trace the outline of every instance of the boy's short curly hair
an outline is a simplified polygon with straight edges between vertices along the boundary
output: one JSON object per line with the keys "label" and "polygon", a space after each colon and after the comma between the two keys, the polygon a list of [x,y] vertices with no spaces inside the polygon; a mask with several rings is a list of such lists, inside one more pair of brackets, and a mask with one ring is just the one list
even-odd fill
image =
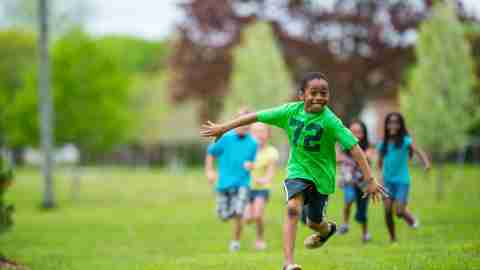
{"label": "boy's short curly hair", "polygon": [[303,94],[308,84],[311,80],[320,79],[322,79],[329,83],[327,76],[320,72],[308,72],[303,78],[300,84],[299,93],[299,94]]}

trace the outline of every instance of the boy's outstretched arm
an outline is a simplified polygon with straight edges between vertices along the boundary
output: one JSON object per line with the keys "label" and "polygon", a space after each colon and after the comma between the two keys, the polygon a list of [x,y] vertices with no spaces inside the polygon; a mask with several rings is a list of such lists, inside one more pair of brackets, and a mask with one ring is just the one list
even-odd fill
{"label": "boy's outstretched arm", "polygon": [[366,181],[366,183],[360,184],[363,191],[366,195],[371,194],[373,202],[380,200],[382,196],[388,196],[383,186],[377,183],[377,182],[373,176],[372,171],[368,162],[365,154],[357,143],[350,151],[352,155],[352,157],[356,162],[358,164],[363,175],[363,178],[362,182]]}
{"label": "boy's outstretched arm", "polygon": [[253,123],[257,121],[257,113],[249,113],[240,116],[232,120],[222,124],[216,124],[208,120],[205,124],[203,124],[200,130],[200,135],[203,137],[213,137],[218,138],[222,136],[226,132],[230,130],[235,128]]}

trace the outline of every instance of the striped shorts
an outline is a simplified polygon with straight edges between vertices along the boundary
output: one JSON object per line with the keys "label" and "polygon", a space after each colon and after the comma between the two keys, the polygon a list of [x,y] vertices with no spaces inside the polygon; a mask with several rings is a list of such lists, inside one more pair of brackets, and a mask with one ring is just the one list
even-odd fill
{"label": "striped shorts", "polygon": [[219,218],[224,221],[228,220],[235,216],[242,216],[245,208],[248,202],[249,196],[249,187],[234,187],[236,188],[231,188],[227,190],[217,192],[217,200],[216,198],[217,206],[217,213]]}

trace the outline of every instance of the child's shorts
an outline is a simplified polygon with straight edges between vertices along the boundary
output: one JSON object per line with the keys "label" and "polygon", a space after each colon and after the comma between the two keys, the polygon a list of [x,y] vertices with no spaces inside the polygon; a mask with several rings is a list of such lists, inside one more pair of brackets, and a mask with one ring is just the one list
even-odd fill
{"label": "child's shorts", "polygon": [[325,195],[318,192],[313,182],[309,180],[296,178],[297,179],[288,179],[284,181],[284,185],[287,201],[291,199],[298,194],[302,194],[304,198],[304,203],[303,212],[308,220],[315,223],[322,223],[324,219],[326,214],[326,210],[328,202],[328,195]]}
{"label": "child's shorts", "polygon": [[349,203],[351,203],[355,201],[357,197],[357,191],[354,185],[348,184],[350,185],[345,185],[343,188],[344,198],[344,202],[348,204]]}
{"label": "child's shorts", "polygon": [[251,189],[249,198],[250,197],[249,199],[252,204],[254,202],[256,198],[262,198],[265,200],[263,201],[268,201],[270,196],[270,190],[268,189]]}
{"label": "child's shorts", "polygon": [[220,219],[224,221],[228,220],[235,216],[242,216],[245,208],[248,202],[249,196],[249,187],[235,187],[226,190],[217,192],[217,213]]}
{"label": "child's shorts", "polygon": [[391,199],[395,201],[399,202],[402,204],[407,204],[410,186],[410,184],[391,182],[385,181],[384,185],[387,190]]}

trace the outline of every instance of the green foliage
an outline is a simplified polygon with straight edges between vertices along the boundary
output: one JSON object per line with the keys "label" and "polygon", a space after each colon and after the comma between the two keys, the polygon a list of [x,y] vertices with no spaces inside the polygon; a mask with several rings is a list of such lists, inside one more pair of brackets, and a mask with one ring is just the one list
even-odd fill
{"label": "green foliage", "polygon": [[235,62],[234,71],[232,79],[232,93],[227,97],[225,114],[230,117],[238,110],[240,106],[247,106],[253,110],[257,110],[279,105],[289,100],[291,94],[292,84],[286,65],[277,46],[271,28],[266,24],[260,23],[252,26],[243,33],[243,41],[240,47],[235,50]]}
{"label": "green foliage", "polygon": [[122,65],[126,67],[128,71],[133,73],[142,72],[154,72],[162,70],[166,67],[167,57],[168,56],[170,47],[166,41],[151,41],[133,37],[125,36],[109,36],[100,38],[97,42],[98,46],[103,49],[108,51],[115,58],[121,59]]}
{"label": "green foliage", "polygon": [[4,197],[5,193],[11,184],[13,180],[13,173],[11,169],[6,165],[3,158],[0,153],[0,234],[6,231],[12,226],[13,222],[12,218],[13,210],[13,205],[5,203]]}
{"label": "green foliage", "polygon": [[[51,48],[52,83],[55,111],[55,139],[57,144],[73,142],[81,146],[83,150],[99,152],[130,139],[137,140],[145,134],[149,142],[153,142],[160,132],[153,128],[164,118],[166,106],[157,106],[167,102],[164,97],[164,80],[163,71],[169,51],[168,43],[161,41],[145,41],[140,39],[127,37],[107,37],[96,39],[78,30],[73,30],[56,39]],[[4,142],[11,146],[37,145],[39,141],[36,58],[36,44],[35,35],[24,31],[12,29],[0,32],[0,118],[0,138],[5,137]]]}
{"label": "green foliage", "polygon": [[[258,23],[246,29],[242,35],[243,40],[240,46],[235,49],[235,62],[232,77],[232,91],[226,98],[225,105],[225,109],[222,115],[222,119],[230,119],[241,107],[245,106],[255,111],[280,105],[291,100],[292,86],[291,78],[275,39],[270,26],[265,23]],[[272,142],[284,142],[284,134],[279,132],[273,132]]]}
{"label": "green foliage", "polygon": [[[468,39],[472,45],[472,56],[475,64],[475,68],[477,75],[477,79],[480,75],[480,24],[476,23],[465,23],[465,28],[466,34]],[[480,118],[470,131],[473,136],[480,136]],[[476,100],[477,104],[480,104],[480,84],[477,84],[475,88],[475,92],[472,98]]]}
{"label": "green foliage", "polygon": [[12,103],[15,99],[17,94],[25,87],[25,77],[33,65],[34,59],[36,54],[35,49],[35,36],[31,33],[19,30],[14,30],[0,31],[0,120],[0,145],[5,143],[5,122],[16,122],[17,125],[23,125],[15,118],[8,118],[7,115]]}
{"label": "green foliage", "polygon": [[473,94],[476,81],[470,47],[465,38],[464,28],[457,18],[453,6],[438,3],[434,8],[432,16],[421,26],[416,49],[417,65],[413,70],[406,89],[401,95],[401,107],[406,116],[410,128],[413,128],[414,135],[420,143],[432,152],[442,154],[465,145],[468,140],[468,133],[480,114],[480,109]]}
{"label": "green foliage", "polygon": [[[276,270],[282,268],[282,225],[284,221],[285,205],[282,183],[284,176],[281,172],[274,179],[271,196],[265,212],[267,250],[259,252],[254,249],[255,231],[253,225],[244,227],[240,251],[234,255],[228,251],[228,244],[231,237],[232,224],[219,221],[215,214],[215,196],[207,183],[202,170],[188,170],[179,175],[166,170],[104,168],[83,168],[81,178],[82,183],[78,201],[71,202],[71,176],[68,171],[57,171],[56,185],[60,207],[55,211],[47,213],[40,211],[37,204],[41,195],[42,187],[38,171],[18,171],[15,188],[9,191],[9,197],[21,211],[14,215],[18,223],[13,231],[0,237],[0,247],[5,256],[22,264],[33,270],[135,270]],[[314,251],[305,249],[302,245],[304,238],[312,232],[305,226],[299,224],[296,246],[296,260],[307,270],[465,270],[480,269],[480,238],[478,227],[480,223],[480,186],[478,182],[480,171],[478,167],[452,167],[447,168],[452,175],[444,201],[437,201],[432,190],[432,178],[428,179],[420,169],[412,169],[413,179],[409,207],[421,220],[420,230],[412,230],[402,219],[396,219],[396,226],[399,243],[393,245],[389,243],[382,204],[371,204],[369,210],[369,229],[374,241],[365,245],[361,241],[361,227],[352,220],[350,233],[343,235],[334,235],[325,247]],[[340,192],[330,197],[327,213],[328,220],[340,222],[343,205],[343,196]]]}
{"label": "green foliage", "polygon": [[[119,59],[110,55],[107,51],[98,48],[93,38],[83,32],[76,30],[65,35],[56,41],[52,49],[52,85],[55,115],[54,120],[55,142],[60,145],[71,142],[78,144],[83,150],[101,151],[126,140],[131,130],[135,114],[130,111],[129,76]],[[11,120],[6,122],[6,130],[12,145],[19,145],[38,144],[38,127],[37,72],[32,68],[25,78],[26,83],[22,90],[18,92],[8,111]]]}

